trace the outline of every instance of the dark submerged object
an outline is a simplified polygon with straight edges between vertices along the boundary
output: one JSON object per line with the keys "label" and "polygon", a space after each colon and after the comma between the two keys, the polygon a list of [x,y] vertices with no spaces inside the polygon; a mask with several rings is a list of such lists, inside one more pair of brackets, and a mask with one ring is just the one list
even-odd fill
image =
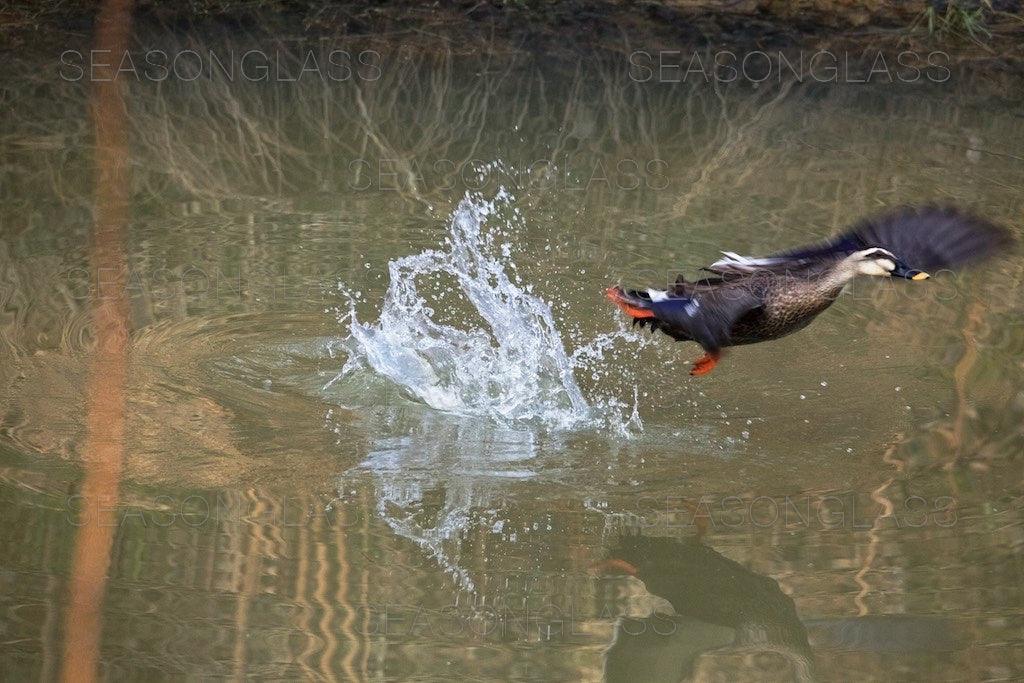
{"label": "dark submerged object", "polygon": [[705,269],[717,276],[690,282],[680,275],[669,290],[628,290],[618,286],[610,287],[605,295],[632,317],[633,323],[666,333],[678,341],[696,341],[707,354],[696,362],[690,374],[702,375],[712,371],[726,346],[755,343],[776,339],[802,329],[833,303],[844,287],[858,275],[896,277],[917,281],[930,278],[928,271],[943,270],[979,261],[1010,249],[1015,241],[1006,229],[977,216],[949,207],[904,208],[860,223],[826,243],[759,258],[744,257],[730,252]]}

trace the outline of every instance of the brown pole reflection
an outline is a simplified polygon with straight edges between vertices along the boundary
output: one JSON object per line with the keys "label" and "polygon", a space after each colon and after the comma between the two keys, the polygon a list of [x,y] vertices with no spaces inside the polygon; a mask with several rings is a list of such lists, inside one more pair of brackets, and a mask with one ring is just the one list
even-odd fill
{"label": "brown pole reflection", "polygon": [[[124,455],[124,399],[129,333],[129,313],[121,289],[96,291],[91,311],[97,342],[91,361],[87,398],[86,434],[83,452],[85,474],[81,495],[93,514],[77,531],[71,569],[69,603],[66,616],[62,676],[64,681],[91,681],[96,680],[102,630],[102,609],[115,528],[114,509],[117,502]],[[95,206],[91,266],[107,282],[123,270],[121,236],[127,222],[130,190],[128,142],[123,79],[117,79],[117,55],[124,55],[130,37],[132,0],[103,0],[97,20],[95,50],[110,50],[110,65],[96,67],[91,85],[91,102],[95,139]]]}

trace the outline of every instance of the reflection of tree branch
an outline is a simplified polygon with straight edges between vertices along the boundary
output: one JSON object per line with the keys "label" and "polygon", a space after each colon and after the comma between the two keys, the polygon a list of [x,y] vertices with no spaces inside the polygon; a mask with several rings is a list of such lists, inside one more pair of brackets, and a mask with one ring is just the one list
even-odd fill
{"label": "reflection of tree branch", "polygon": [[971,410],[967,400],[968,390],[968,377],[978,358],[977,332],[982,323],[982,307],[978,301],[974,300],[969,304],[966,315],[967,319],[962,331],[964,342],[964,353],[954,368],[953,374],[957,403],[951,432],[949,436],[954,462],[962,457],[965,445],[965,422]]}
{"label": "reflection of tree branch", "polygon": [[[764,150],[763,136],[754,134],[771,116],[780,103],[785,100],[796,81],[791,79],[783,82],[767,102],[760,102],[757,96],[741,101],[740,111],[730,116],[730,109],[735,102],[724,97],[718,80],[713,82],[713,90],[720,106],[719,113],[719,124],[715,138],[722,138],[720,143],[707,145],[704,150],[706,156],[698,163],[700,173],[687,192],[678,198],[674,209],[680,216],[685,215],[693,200],[706,194],[713,186],[715,195],[721,191],[719,179],[716,174],[723,168],[742,160],[737,166],[741,171],[735,181],[736,185],[742,185],[752,173],[765,168],[768,157]],[[759,158],[761,164],[754,163]]]}
{"label": "reflection of tree branch", "polygon": [[[118,501],[124,458],[124,409],[128,359],[129,315],[126,299],[101,295],[94,300],[92,315],[97,341],[90,360],[84,456],[85,476],[80,494],[87,503]],[[94,268],[123,274],[122,234],[127,223],[130,199],[129,154],[123,81],[114,80],[116,66],[105,65],[91,91],[92,117],[95,134],[94,171],[95,193],[95,218],[93,227],[91,261]],[[66,619],[62,679],[66,681],[93,681],[97,677],[103,626],[102,616],[115,530],[115,507],[97,507],[96,516],[77,528],[70,577],[69,603]],[[95,48],[116,53],[127,48],[131,30],[132,0],[104,0],[97,18]]]}
{"label": "reflection of tree branch", "polygon": [[899,436],[897,441],[888,447],[883,455],[883,462],[895,467],[896,472],[870,493],[872,500],[878,504],[882,513],[876,514],[872,526],[868,534],[869,540],[867,546],[867,551],[861,566],[854,578],[855,582],[860,586],[860,590],[854,598],[854,602],[858,609],[858,616],[866,616],[871,612],[864,599],[871,593],[871,587],[866,578],[872,567],[880,541],[879,531],[884,523],[888,523],[893,517],[895,508],[891,500],[885,493],[888,488],[904,471],[904,463],[893,457],[903,437]]}
{"label": "reflection of tree branch", "polygon": [[[346,681],[367,681],[367,672],[365,668],[357,673],[356,663],[361,651],[366,649],[366,631],[356,631],[356,623],[357,609],[348,595],[354,584],[351,574],[353,568],[348,549],[349,536],[346,523],[344,507],[340,507],[337,512],[338,517],[334,525],[334,541],[336,549],[338,572],[336,580],[337,590],[334,601],[340,608],[343,614],[340,621],[340,631],[345,641],[344,653],[341,659],[341,668]],[[331,659],[324,657],[324,675],[329,676]],[[325,626],[325,633],[331,632],[330,621]],[[324,562],[325,566],[331,566],[331,562]]]}

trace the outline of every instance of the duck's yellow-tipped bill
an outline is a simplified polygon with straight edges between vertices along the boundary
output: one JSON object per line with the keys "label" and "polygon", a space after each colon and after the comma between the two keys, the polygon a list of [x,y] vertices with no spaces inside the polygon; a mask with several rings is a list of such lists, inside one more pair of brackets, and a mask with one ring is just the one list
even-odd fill
{"label": "duck's yellow-tipped bill", "polygon": [[910,278],[915,281],[925,280],[930,278],[929,274],[925,272],[920,272],[914,275]]}

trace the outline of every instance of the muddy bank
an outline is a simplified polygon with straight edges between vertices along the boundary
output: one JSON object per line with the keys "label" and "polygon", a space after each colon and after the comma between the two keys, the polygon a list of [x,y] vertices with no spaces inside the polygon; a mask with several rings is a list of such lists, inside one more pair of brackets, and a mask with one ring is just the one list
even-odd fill
{"label": "muddy bank", "polygon": [[[196,30],[252,33],[253,37],[343,37],[370,45],[406,45],[412,50],[443,51],[455,54],[501,55],[516,52],[544,53],[611,52],[626,54],[698,47],[718,49],[889,51],[909,49],[922,54],[939,49],[955,60],[986,61],[1017,71],[1024,62],[1021,40],[1024,36],[1024,0],[995,0],[991,5],[970,0],[952,4],[921,2],[855,2],[851,0],[672,0],[638,3],[627,0],[468,0],[430,5],[399,0],[382,4],[365,0],[330,4],[273,0],[240,2],[200,0],[182,5],[144,0],[136,5],[136,22],[143,36],[147,27],[186,33]],[[24,0],[10,4],[0,15],[0,45],[7,54],[29,55],[85,47],[91,35],[96,3],[75,0],[52,8]]]}

